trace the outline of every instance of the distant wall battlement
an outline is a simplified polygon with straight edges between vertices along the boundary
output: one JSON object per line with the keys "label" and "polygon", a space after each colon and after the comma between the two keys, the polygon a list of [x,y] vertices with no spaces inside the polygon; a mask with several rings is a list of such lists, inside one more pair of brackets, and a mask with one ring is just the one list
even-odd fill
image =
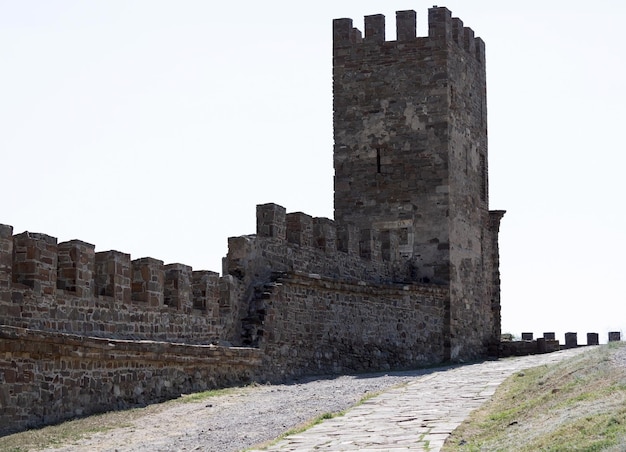
{"label": "distant wall battlement", "polygon": [[116,251],[95,252],[94,245],[78,240],[57,243],[57,239],[46,234],[27,232],[15,235],[11,226],[0,224],[0,317],[4,323],[20,327],[117,337],[158,338],[166,340],[212,342],[220,338],[238,297],[237,283],[231,276],[221,277],[215,271],[193,271],[192,267],[177,263],[164,265],[163,261],[147,257],[133,260],[129,254]]}
{"label": "distant wall battlement", "polygon": [[379,283],[402,282],[412,279],[413,270],[409,262],[396,260],[399,255],[396,231],[372,229],[361,229],[349,224],[339,224],[327,218],[313,217],[301,212],[287,213],[285,208],[277,204],[270,203],[257,206],[257,234],[253,235],[229,238],[229,250],[225,263],[224,274],[228,274],[241,278],[252,274],[260,281],[267,281],[270,276],[269,272],[291,272],[312,273],[347,280],[355,280]]}
{"label": "distant wall battlement", "polygon": [[452,17],[451,13],[446,7],[434,7],[429,9],[428,16],[428,37],[417,37],[417,15],[414,10],[396,11],[396,41],[386,41],[385,16],[380,14],[365,16],[365,37],[363,37],[362,32],[353,26],[353,20],[348,18],[335,19],[333,23],[333,44],[335,56],[340,56],[345,53],[341,48],[352,47],[362,44],[387,45],[387,46],[402,45],[412,41],[417,42],[421,45],[425,45],[435,43],[446,44],[452,41],[475,57],[479,61],[484,61],[485,45],[483,40],[474,36],[474,32],[470,27],[465,27],[460,19]]}

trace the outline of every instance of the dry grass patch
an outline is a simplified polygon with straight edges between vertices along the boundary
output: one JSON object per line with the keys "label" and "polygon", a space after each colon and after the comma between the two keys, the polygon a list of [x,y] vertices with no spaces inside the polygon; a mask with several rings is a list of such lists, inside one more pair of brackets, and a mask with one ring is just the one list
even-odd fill
{"label": "dry grass patch", "polygon": [[82,439],[86,439],[94,434],[119,428],[132,427],[133,421],[139,418],[163,410],[162,404],[142,408],[101,414],[64,422],[60,424],[26,431],[6,436],[0,438],[0,451],[22,452],[36,450],[72,444]]}
{"label": "dry grass patch", "polygon": [[0,451],[19,452],[34,451],[48,448],[65,446],[75,444],[81,440],[88,439],[95,434],[117,429],[134,428],[137,420],[144,417],[160,413],[169,408],[174,404],[187,403],[200,403],[214,397],[236,393],[238,391],[245,391],[247,387],[242,388],[231,388],[216,390],[211,390],[193,394],[183,395],[179,398],[162,403],[150,405],[146,407],[105,413],[86,417],[64,422],[59,424],[26,431],[6,436],[0,438]]}
{"label": "dry grass patch", "polygon": [[622,344],[610,344],[589,351],[555,365],[546,365],[520,372],[507,379],[500,387],[492,399],[472,414],[450,437],[442,451],[582,451],[623,450],[626,444],[626,347]]}

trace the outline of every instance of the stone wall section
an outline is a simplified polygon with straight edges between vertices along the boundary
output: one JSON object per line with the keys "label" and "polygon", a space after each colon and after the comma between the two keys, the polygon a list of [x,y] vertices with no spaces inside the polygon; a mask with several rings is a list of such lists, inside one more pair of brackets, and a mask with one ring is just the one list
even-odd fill
{"label": "stone wall section", "polygon": [[150,257],[131,261],[130,255],[116,251],[94,252],[94,245],[77,240],[57,244],[57,239],[44,234],[26,232],[12,236],[12,226],[0,225],[0,324],[29,329],[122,339],[145,339],[204,344],[238,340],[241,316],[239,302],[241,289],[239,281],[229,276],[222,278],[215,272],[193,271],[191,267],[180,264],[164,265],[162,261]]}
{"label": "stone wall section", "polygon": [[[500,277],[499,236],[500,222],[506,211],[489,211],[489,223],[486,229],[489,235],[489,240],[486,240],[487,248],[484,252],[489,254],[487,261],[490,265],[487,269],[491,276],[489,279],[489,297],[491,308],[491,316],[492,320],[491,329],[491,337],[489,341],[492,347],[500,343],[501,333],[501,281]],[[492,348],[490,355],[497,355]]]}
{"label": "stone wall section", "polygon": [[13,258],[13,227],[11,226],[0,224],[0,301],[9,301],[11,297],[12,274]]}
{"label": "stone wall section", "polygon": [[407,267],[400,265],[391,265],[381,259],[380,245],[373,235],[376,232],[369,229],[363,231],[353,226],[343,227],[332,220],[325,218],[312,217],[300,212],[286,213],[285,207],[272,203],[257,206],[257,233],[253,235],[232,237],[228,240],[228,253],[224,263],[223,273],[232,275],[253,285],[271,280],[272,273],[287,272],[314,273],[340,279],[355,281],[369,281],[377,283],[394,282],[405,282],[409,276]]}
{"label": "stone wall section", "polygon": [[77,240],[70,241],[58,244],[57,275],[57,288],[63,290],[74,293],[76,296],[88,298],[93,297],[95,288],[94,274],[95,272],[95,246],[91,244]]}
{"label": "stone wall section", "polygon": [[0,325],[0,435],[56,422],[84,415],[162,401],[190,393],[216,388],[248,383],[258,377],[262,361],[259,349],[222,347],[209,345],[193,345],[143,341],[123,341],[28,330]]}
{"label": "stone wall section", "polygon": [[450,12],[444,8],[429,10],[429,21],[440,31],[436,34],[441,47],[446,52],[446,99],[449,106],[447,144],[449,148],[450,206],[450,279],[451,301],[451,358],[473,359],[485,355],[490,344],[497,344],[500,340],[492,335],[493,316],[491,304],[491,235],[489,227],[487,161],[487,131],[485,43],[457,18],[452,18]]}
{"label": "stone wall section", "polygon": [[430,286],[404,285],[379,285],[339,281],[323,277],[291,273],[277,279],[271,290],[271,295],[264,300],[263,308],[267,313],[264,319],[261,347],[265,363],[263,368],[274,378],[294,377],[304,374],[346,373],[394,369],[413,368],[443,361],[444,324],[443,317],[446,302],[449,295],[447,289]]}
{"label": "stone wall section", "polygon": [[24,232],[13,237],[13,264],[12,268],[13,282],[28,287],[37,295],[54,295],[56,291],[57,281],[58,247],[56,238],[45,234]]}

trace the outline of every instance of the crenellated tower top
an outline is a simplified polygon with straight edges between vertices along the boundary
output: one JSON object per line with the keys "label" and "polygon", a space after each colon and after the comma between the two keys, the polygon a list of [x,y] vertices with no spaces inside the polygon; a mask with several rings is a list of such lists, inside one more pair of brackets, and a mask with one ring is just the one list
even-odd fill
{"label": "crenellated tower top", "polygon": [[396,41],[386,41],[385,16],[381,14],[365,16],[365,36],[353,26],[353,19],[336,19],[333,23],[333,85],[334,119],[335,218],[338,224],[355,224],[359,230],[376,230],[389,239],[380,244],[392,261],[408,261],[416,270],[417,280],[445,284],[450,281],[456,252],[473,243],[476,266],[480,265],[480,242],[488,211],[485,46],[480,39],[445,7],[432,7],[428,13],[428,36],[417,37],[417,13],[411,10],[396,12]]}
{"label": "crenellated tower top", "polygon": [[335,50],[335,57],[343,54],[339,49],[364,44],[386,45],[391,46],[417,40],[428,42],[439,41],[443,43],[454,42],[471,54],[475,56],[477,60],[484,61],[484,41],[480,38],[476,38],[472,29],[464,26],[462,21],[458,18],[452,17],[451,11],[444,7],[434,7],[429,9],[428,18],[428,37],[417,37],[417,13],[413,10],[396,11],[396,41],[386,41],[385,17],[383,14],[369,15],[364,17],[365,31],[365,37],[358,29],[353,26],[353,20],[349,18],[335,19],[333,23],[333,46]]}

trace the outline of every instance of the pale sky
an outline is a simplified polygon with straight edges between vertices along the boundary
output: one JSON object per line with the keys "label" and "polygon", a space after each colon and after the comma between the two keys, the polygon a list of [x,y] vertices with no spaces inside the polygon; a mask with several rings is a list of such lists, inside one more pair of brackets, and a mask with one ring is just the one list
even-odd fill
{"label": "pale sky", "polygon": [[[427,35],[427,9],[434,4],[418,0],[344,0],[310,3],[288,1],[112,0],[0,0],[0,191],[2,195],[0,222],[14,226],[14,232],[42,232],[62,240],[79,239],[96,245],[96,251],[114,249],[132,254],[132,258],[150,257],[220,272],[228,237],[255,233],[255,205],[270,202],[315,216],[333,217],[332,169],[332,18],[349,17],[363,31],[363,15],[383,13],[387,18],[387,39],[395,39],[394,17],[397,10],[415,9],[418,16],[418,36]],[[502,330],[510,333],[554,331],[562,342],[565,331],[578,332],[579,343],[586,343],[586,332],[598,332],[603,343],[609,330],[626,332],[625,264],[626,248],[624,109],[626,102],[626,2],[609,1],[554,1],[451,0],[442,4],[486,41],[488,83],[490,208],[508,210],[501,226]]]}

